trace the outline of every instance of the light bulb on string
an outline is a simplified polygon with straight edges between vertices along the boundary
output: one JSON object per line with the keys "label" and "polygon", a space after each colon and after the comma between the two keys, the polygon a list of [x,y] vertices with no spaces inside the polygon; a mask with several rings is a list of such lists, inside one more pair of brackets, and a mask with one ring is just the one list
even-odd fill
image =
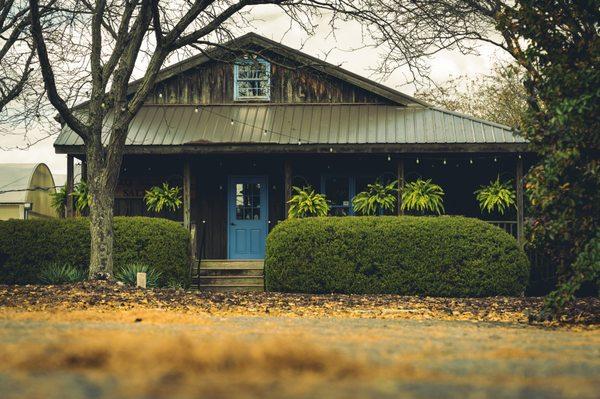
{"label": "light bulb on string", "polygon": [[197,113],[199,112],[199,108],[197,107],[195,107],[194,112]]}
{"label": "light bulb on string", "polygon": [[473,159],[470,159],[469,162],[471,164],[473,164]]}
{"label": "light bulb on string", "polygon": [[333,148],[331,146],[329,149],[330,154],[331,153],[333,152]]}
{"label": "light bulb on string", "polygon": [[444,165],[448,164],[447,163],[446,159],[444,159],[443,162]]}
{"label": "light bulb on string", "polygon": [[419,158],[417,156],[416,160],[416,164],[419,164],[420,162]]}
{"label": "light bulb on string", "polygon": [[234,121],[232,118],[230,121],[230,125],[234,125]]}
{"label": "light bulb on string", "polygon": [[387,161],[391,161],[391,157],[389,154],[387,157]]}
{"label": "light bulb on string", "polygon": [[494,157],[494,162],[497,162],[498,161],[497,157]]}

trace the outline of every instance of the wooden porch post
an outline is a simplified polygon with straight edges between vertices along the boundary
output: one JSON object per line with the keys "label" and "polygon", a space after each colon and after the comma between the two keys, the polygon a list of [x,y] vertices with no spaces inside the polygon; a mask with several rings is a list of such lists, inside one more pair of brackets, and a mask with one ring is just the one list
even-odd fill
{"label": "wooden porch post", "polygon": [[523,158],[519,155],[516,161],[516,185],[517,207],[517,239],[519,244],[522,245],[524,244],[524,209],[523,170]]}
{"label": "wooden porch post", "polygon": [[84,160],[82,160],[81,167],[81,177],[80,175],[81,180],[87,182],[87,162]]}
{"label": "wooden porch post", "polygon": [[67,157],[67,170],[66,189],[67,197],[65,213],[65,217],[74,217],[73,197],[72,195],[74,187],[74,159],[73,155],[68,154]]}
{"label": "wooden porch post", "polygon": [[292,186],[292,168],[291,161],[287,158],[284,162],[284,194],[285,210],[285,214],[284,216],[286,219],[290,208],[289,202],[291,198]]}
{"label": "wooden porch post", "polygon": [[397,215],[401,215],[405,212],[401,209],[402,201],[401,190],[404,184],[404,159],[398,159],[397,162],[396,166],[398,186],[397,197]]}
{"label": "wooden porch post", "polygon": [[189,231],[191,227],[191,168],[189,159],[185,159],[183,167],[183,223],[185,228]]}

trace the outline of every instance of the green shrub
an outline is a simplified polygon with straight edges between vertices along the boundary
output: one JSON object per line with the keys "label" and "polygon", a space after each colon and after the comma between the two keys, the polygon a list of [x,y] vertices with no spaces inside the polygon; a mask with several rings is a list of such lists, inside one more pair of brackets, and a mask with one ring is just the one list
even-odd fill
{"label": "green shrub", "polygon": [[514,238],[499,228],[478,219],[446,216],[435,217],[395,216],[361,217],[292,219],[278,224],[268,236],[265,265],[266,288],[271,291],[314,293],[389,293],[411,295],[474,297],[501,295],[521,295],[524,291],[530,270],[527,257]]}
{"label": "green shrub", "polygon": [[131,286],[137,286],[137,273],[146,273],[146,287],[150,288],[159,286],[160,284],[161,272],[152,267],[142,263],[131,263],[121,266],[115,273],[115,278],[119,281]]}
{"label": "green shrub", "polygon": [[[88,218],[69,218],[67,219],[49,219],[0,221],[0,283],[10,284],[38,283],[38,271],[47,264],[58,262],[85,268],[89,265],[90,239]],[[115,270],[130,263],[144,263],[161,272],[161,285],[173,280],[182,282],[186,286],[189,278],[189,234],[179,223],[164,219],[140,217],[114,217],[114,262]]]}
{"label": "green shrub", "polygon": [[63,264],[58,262],[56,263],[50,263],[42,267],[39,273],[39,283],[55,285],[60,284],[73,283],[85,280],[87,276],[87,272],[85,269],[79,268],[69,264]]}

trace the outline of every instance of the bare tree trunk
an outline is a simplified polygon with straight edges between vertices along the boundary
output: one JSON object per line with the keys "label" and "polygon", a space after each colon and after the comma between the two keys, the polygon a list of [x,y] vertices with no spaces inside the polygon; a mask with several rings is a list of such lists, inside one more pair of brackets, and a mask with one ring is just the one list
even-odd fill
{"label": "bare tree trunk", "polygon": [[89,273],[89,278],[102,280],[112,278],[113,274],[113,257],[112,259],[114,238],[113,225],[113,210],[114,196],[112,192],[109,192],[108,187],[103,187],[97,184],[89,184],[89,192],[93,199],[92,205],[90,208],[90,219],[91,247]]}
{"label": "bare tree trunk", "polygon": [[[114,236],[113,225],[114,195],[121,165],[123,145],[116,146],[109,151],[102,145],[98,143],[90,143],[87,147],[87,176],[88,192],[91,197],[90,212],[90,224],[91,246],[89,272],[89,278],[98,280],[111,279],[113,275],[113,250]],[[125,134],[120,129],[112,131],[112,135]]]}
{"label": "bare tree trunk", "polygon": [[89,279],[108,279],[112,277],[113,273],[113,264],[112,253],[114,237],[113,230],[113,217],[114,187],[109,186],[106,176],[106,167],[101,146],[93,145],[89,145],[87,150],[88,170],[88,192],[91,198],[90,211],[90,224],[91,246],[89,273]]}

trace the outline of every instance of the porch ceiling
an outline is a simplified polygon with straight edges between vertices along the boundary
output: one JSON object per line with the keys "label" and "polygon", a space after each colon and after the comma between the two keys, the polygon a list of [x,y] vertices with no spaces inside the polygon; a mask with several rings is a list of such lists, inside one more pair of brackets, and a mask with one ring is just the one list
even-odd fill
{"label": "porch ceiling", "polygon": [[[525,140],[516,134],[508,127],[441,109],[429,107],[403,107],[376,105],[252,105],[238,105],[208,106],[146,106],[136,115],[130,126],[126,145],[133,147],[153,147],[186,146],[258,145],[288,146],[301,144],[310,146],[327,145],[379,145],[458,144],[460,148],[470,144],[500,145],[505,144],[526,144]],[[63,149],[82,145],[82,141],[72,130],[65,126],[54,144],[59,152]],[[111,122],[110,114],[106,119],[107,133]]]}

